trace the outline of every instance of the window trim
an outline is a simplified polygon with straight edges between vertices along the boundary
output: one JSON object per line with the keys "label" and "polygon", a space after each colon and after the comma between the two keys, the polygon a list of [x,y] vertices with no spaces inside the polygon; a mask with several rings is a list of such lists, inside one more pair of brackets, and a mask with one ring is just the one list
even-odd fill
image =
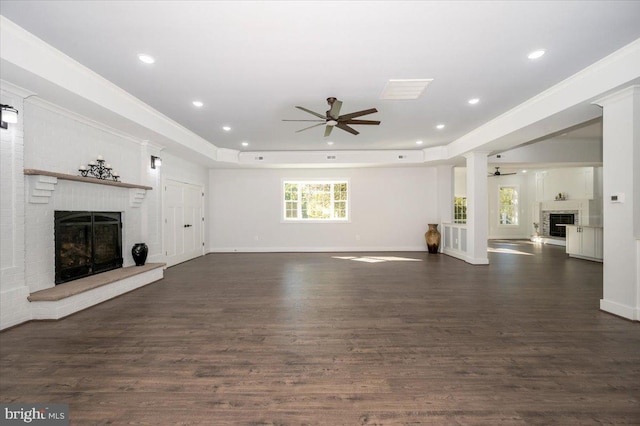
{"label": "window trim", "polygon": [[[302,179],[298,178],[282,178],[280,187],[281,189],[280,200],[281,208],[280,223],[298,223],[296,224],[304,223],[306,224],[311,223],[330,224],[351,223],[351,188],[350,179],[346,178],[314,178],[310,179],[306,178]],[[346,212],[346,217],[343,219],[336,218],[322,219],[307,219],[297,218],[293,219],[285,217],[287,211],[286,206],[287,200],[285,200],[285,183],[308,184],[332,184],[346,183],[347,187]]]}
{"label": "window trim", "polygon": [[[509,228],[520,227],[520,185],[516,184],[502,184],[498,185],[497,198],[497,226],[500,227]],[[502,188],[513,188],[517,194],[517,198],[515,206],[515,215],[517,223],[507,224],[501,223],[500,212],[502,206],[500,200],[500,194]]]}

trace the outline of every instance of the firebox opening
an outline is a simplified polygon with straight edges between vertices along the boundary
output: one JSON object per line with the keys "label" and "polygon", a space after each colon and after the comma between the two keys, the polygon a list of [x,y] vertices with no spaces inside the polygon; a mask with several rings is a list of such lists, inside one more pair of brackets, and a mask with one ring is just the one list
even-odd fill
{"label": "firebox opening", "polygon": [[119,268],[123,266],[122,249],[122,225],[121,212],[55,211],[55,283],[59,284],[110,270]]}
{"label": "firebox opening", "polygon": [[575,223],[575,214],[555,214],[551,213],[550,216],[550,236],[566,238],[566,226],[558,226],[561,225],[571,225]]}

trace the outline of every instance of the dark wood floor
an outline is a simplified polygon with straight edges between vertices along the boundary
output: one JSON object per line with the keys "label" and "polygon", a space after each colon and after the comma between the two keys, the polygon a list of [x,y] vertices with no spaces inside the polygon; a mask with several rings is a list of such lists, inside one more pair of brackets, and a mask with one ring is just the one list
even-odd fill
{"label": "dark wood floor", "polygon": [[250,254],[213,254],[168,269],[164,280],[59,321],[29,323],[0,333],[0,402],[70,403],[71,424],[147,424],[356,425],[360,424],[553,425],[640,424],[640,325],[597,310],[602,293],[602,264],[567,258],[562,248],[504,241],[492,243],[491,266],[474,266],[446,256],[421,253],[381,253],[377,255],[404,257],[420,261],[367,262],[332,258],[346,253]]}

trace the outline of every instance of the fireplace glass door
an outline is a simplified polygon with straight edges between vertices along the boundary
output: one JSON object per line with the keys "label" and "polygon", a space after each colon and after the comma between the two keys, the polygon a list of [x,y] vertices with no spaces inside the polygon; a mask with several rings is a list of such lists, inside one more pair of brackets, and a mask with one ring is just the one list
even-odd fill
{"label": "fireplace glass door", "polygon": [[575,218],[575,214],[550,214],[550,236],[566,238],[566,227],[561,225],[570,225],[574,224]]}
{"label": "fireplace glass door", "polygon": [[58,284],[121,267],[123,263],[121,243],[121,212],[81,212],[55,211],[55,280]]}

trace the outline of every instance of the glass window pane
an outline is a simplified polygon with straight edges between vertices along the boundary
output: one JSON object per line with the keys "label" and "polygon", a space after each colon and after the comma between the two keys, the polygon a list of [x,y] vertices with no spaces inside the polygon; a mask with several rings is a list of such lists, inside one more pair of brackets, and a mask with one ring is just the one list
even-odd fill
{"label": "glass window pane", "polygon": [[518,192],[516,187],[505,187],[499,187],[499,224],[504,225],[518,225]]}
{"label": "glass window pane", "polygon": [[348,190],[346,182],[309,182],[300,181],[296,182],[285,182],[284,187],[284,219],[331,220],[345,220],[348,216],[347,204],[348,198]]}

